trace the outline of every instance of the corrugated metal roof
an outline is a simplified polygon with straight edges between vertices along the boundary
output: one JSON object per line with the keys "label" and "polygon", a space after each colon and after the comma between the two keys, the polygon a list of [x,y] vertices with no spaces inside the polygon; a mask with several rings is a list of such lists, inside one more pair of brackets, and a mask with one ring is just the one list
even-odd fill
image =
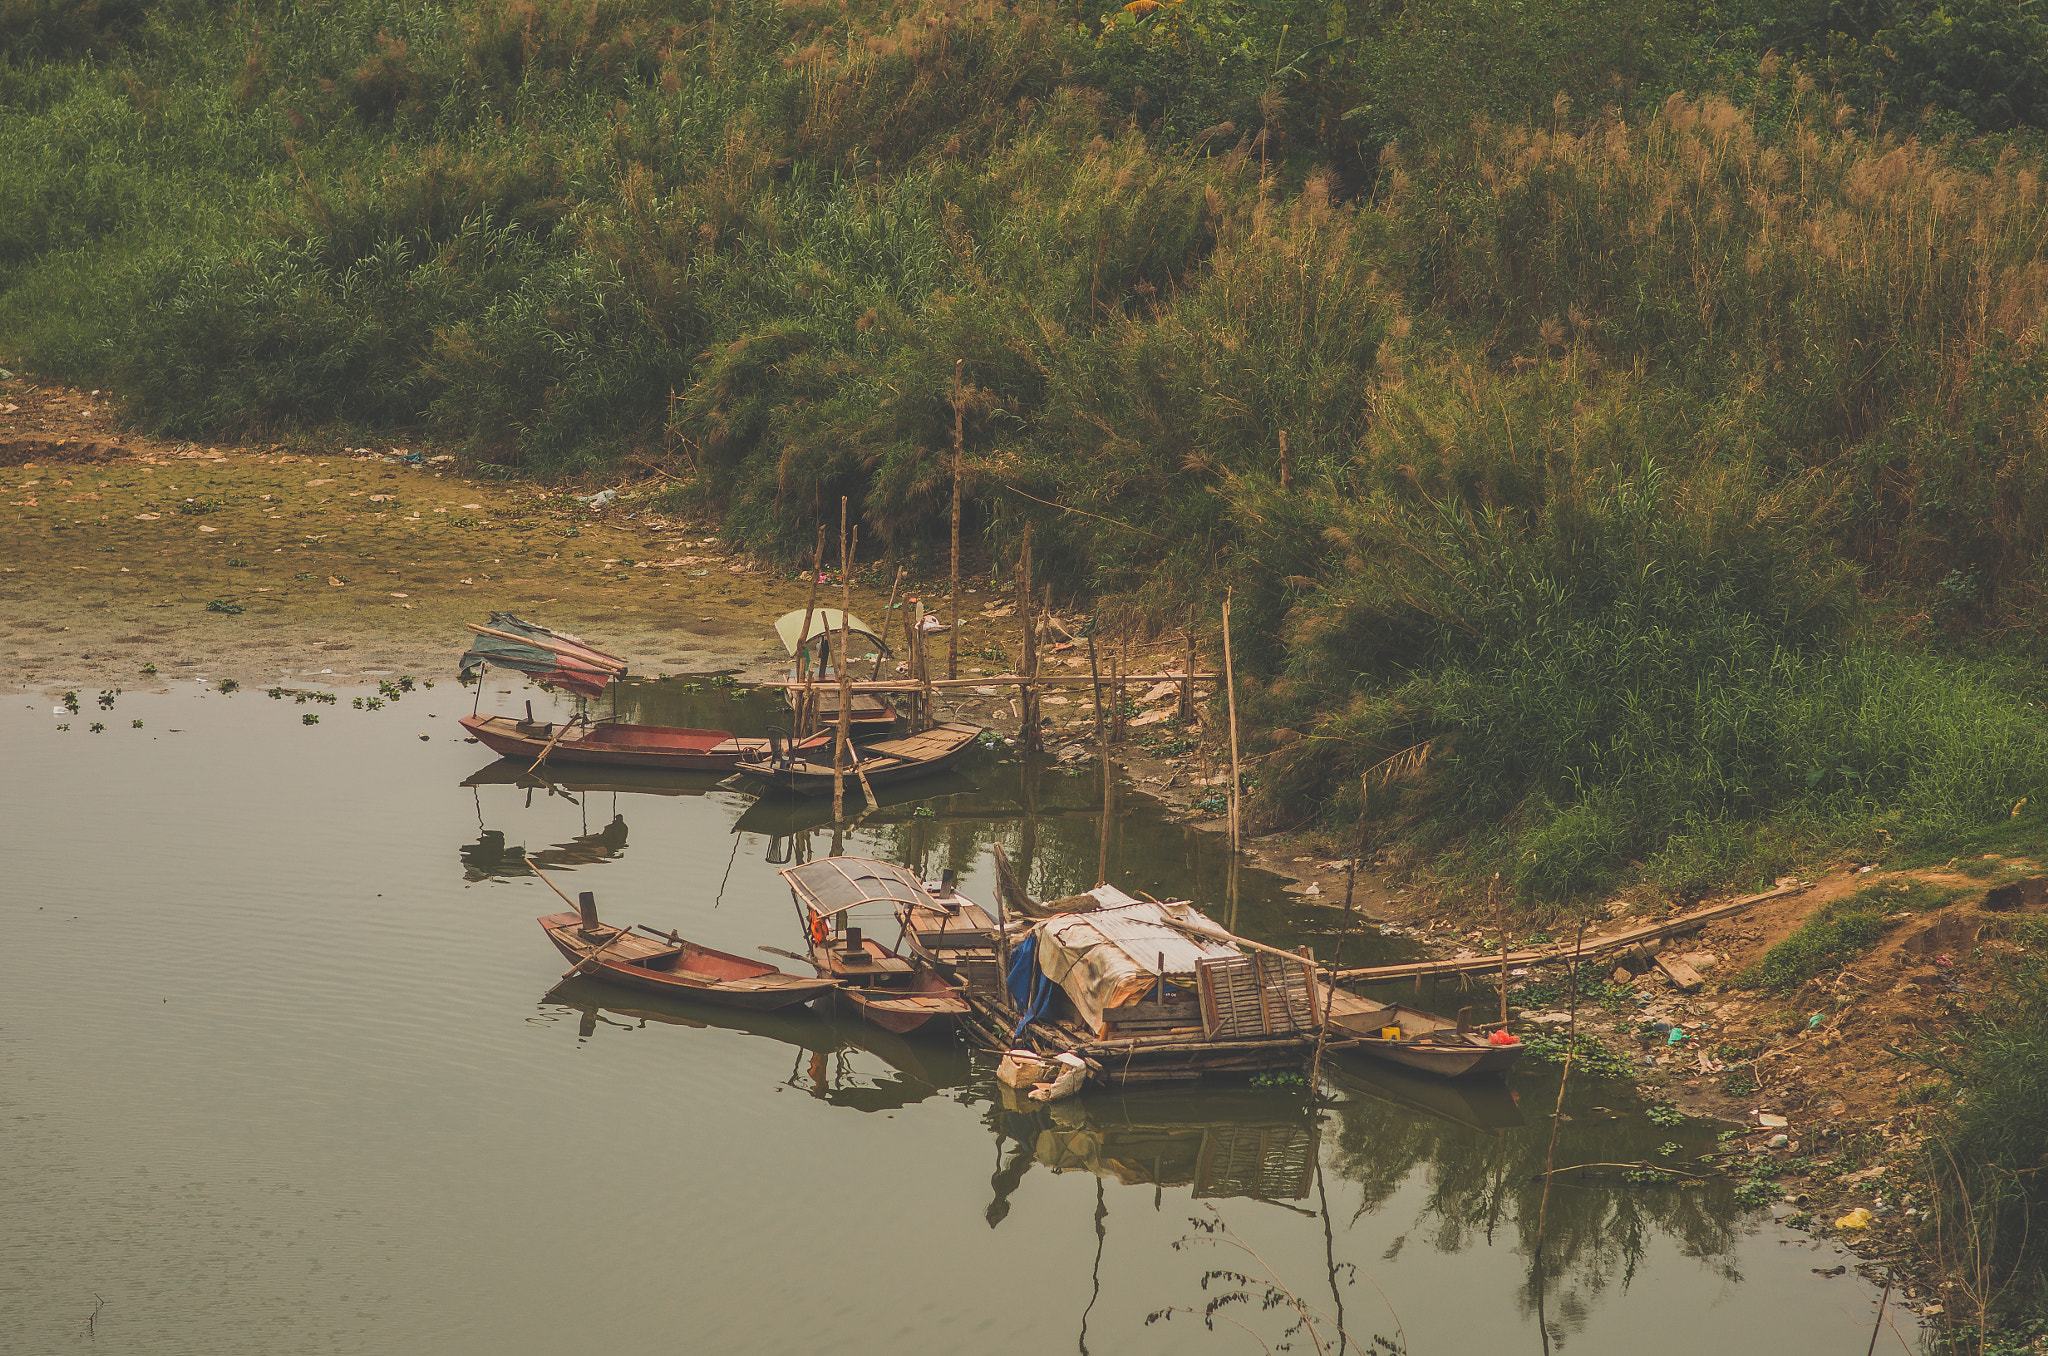
{"label": "corrugated metal roof", "polygon": [[801,901],[819,914],[829,915],[871,903],[902,904],[930,901],[931,896],[922,881],[905,868],[881,861],[853,857],[832,857],[783,869],[781,873]]}
{"label": "corrugated metal roof", "polygon": [[1158,902],[1137,901],[1104,907],[1085,913],[1059,916],[1040,925],[1043,930],[1050,931],[1069,949],[1087,945],[1082,929],[1092,930],[1103,940],[1115,946],[1145,971],[1152,973],[1163,973],[1184,974],[1193,972],[1199,960],[1235,957],[1240,954],[1235,948],[1217,942],[1198,940],[1162,921],[1171,916]]}

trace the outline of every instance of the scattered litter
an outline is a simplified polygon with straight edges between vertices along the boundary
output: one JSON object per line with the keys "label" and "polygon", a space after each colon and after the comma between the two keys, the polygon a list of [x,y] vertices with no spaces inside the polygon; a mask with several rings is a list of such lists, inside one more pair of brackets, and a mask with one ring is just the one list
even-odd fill
{"label": "scattered litter", "polygon": [[601,510],[617,500],[618,496],[616,490],[609,489],[587,496],[571,496],[577,501],[594,510]]}
{"label": "scattered litter", "polygon": [[1868,1208],[1859,1207],[1838,1218],[1834,1222],[1838,1229],[1858,1231],[1868,1228],[1874,1220],[1872,1212]]}
{"label": "scattered litter", "polygon": [[1789,1146],[1789,1136],[1783,1133],[1779,1133],[1771,1138],[1767,1143],[1767,1147],[1773,1149],[1782,1149]]}
{"label": "scattered litter", "polygon": [[1789,1128],[1789,1120],[1781,1115],[1758,1112],[1757,1119],[1759,1127],[1769,1129],[1784,1129]]}

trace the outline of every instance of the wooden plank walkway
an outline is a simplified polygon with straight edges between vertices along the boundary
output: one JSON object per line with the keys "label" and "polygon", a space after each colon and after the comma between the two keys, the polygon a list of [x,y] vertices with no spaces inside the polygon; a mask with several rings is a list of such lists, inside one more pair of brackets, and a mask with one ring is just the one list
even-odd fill
{"label": "wooden plank walkway", "polygon": [[[1759,903],[1804,892],[1806,885],[1783,885],[1763,893],[1726,902],[1657,923],[1645,925],[1606,936],[1588,936],[1577,954],[1587,957],[1629,948],[1647,941],[1693,930],[1706,923],[1735,914]],[[1336,979],[1369,982],[1500,970],[1504,961],[1499,954],[1452,959],[1441,959],[1337,971]],[[1562,944],[1507,953],[1506,963],[1511,969],[1573,960],[1575,947]]]}

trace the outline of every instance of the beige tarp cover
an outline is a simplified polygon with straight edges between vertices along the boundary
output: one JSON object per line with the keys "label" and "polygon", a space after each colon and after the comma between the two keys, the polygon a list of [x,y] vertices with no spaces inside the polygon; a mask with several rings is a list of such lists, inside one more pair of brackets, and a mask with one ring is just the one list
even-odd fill
{"label": "beige tarp cover", "polygon": [[[1236,957],[1242,953],[1223,940],[1228,934],[1188,904],[1136,900],[1109,886],[1099,886],[1089,893],[1101,903],[1087,913],[1064,913],[1037,924],[1039,966],[1048,977],[1061,984],[1089,1028],[1100,1031],[1105,1009],[1125,1007],[1144,1001],[1162,974],[1170,981],[1192,989],[1197,961]],[[1219,940],[1199,940],[1182,932],[1181,927],[1194,929]]]}

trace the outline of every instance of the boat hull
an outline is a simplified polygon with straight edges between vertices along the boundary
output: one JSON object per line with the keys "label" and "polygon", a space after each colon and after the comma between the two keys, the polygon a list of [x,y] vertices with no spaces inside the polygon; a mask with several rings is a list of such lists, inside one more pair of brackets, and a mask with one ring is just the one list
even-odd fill
{"label": "boat hull", "polygon": [[598,764],[623,767],[724,772],[733,770],[746,756],[766,755],[768,740],[737,738],[726,732],[672,727],[599,723],[578,736],[549,741],[557,727],[547,723],[530,724],[506,716],[470,716],[459,721],[477,740],[501,756],[534,760],[544,755],[551,764]]}
{"label": "boat hull", "polygon": [[[727,1008],[751,1011],[774,1011],[829,997],[837,982],[825,978],[803,979],[750,960],[686,943],[687,951],[678,965],[718,965],[725,969],[748,972],[728,977],[652,969],[632,963],[631,957],[613,959],[609,951],[582,968],[583,978]],[[570,962],[583,962],[605,941],[587,942],[580,936],[580,916],[572,912],[542,917],[539,921],[555,946]],[[662,944],[628,934],[624,940],[639,949],[646,947],[667,950]]]}
{"label": "boat hull", "polygon": [[[870,786],[882,788],[953,767],[974,743],[981,732],[978,727],[949,723],[918,734],[870,743],[858,749]],[[750,755],[738,761],[737,772],[752,781],[799,796],[831,795],[835,784],[829,749],[821,749],[817,761],[798,759],[779,767],[767,754]],[[849,766],[844,775],[844,785],[855,794],[861,793],[861,777]]]}

